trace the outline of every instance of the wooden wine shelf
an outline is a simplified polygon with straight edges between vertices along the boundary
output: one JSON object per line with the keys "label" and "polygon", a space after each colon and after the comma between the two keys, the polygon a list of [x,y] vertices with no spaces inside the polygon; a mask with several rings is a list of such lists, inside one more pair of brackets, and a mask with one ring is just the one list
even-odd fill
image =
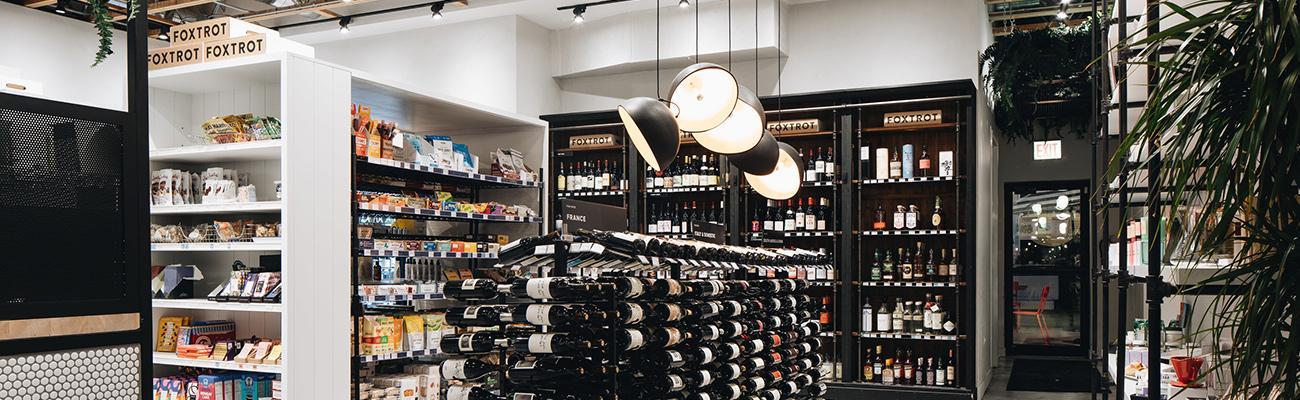
{"label": "wooden wine shelf", "polygon": [[913,132],[943,129],[952,129],[957,127],[958,123],[942,123],[942,124],[922,126],[883,127],[878,127],[866,128],[863,132],[872,133],[882,133],[905,132]]}

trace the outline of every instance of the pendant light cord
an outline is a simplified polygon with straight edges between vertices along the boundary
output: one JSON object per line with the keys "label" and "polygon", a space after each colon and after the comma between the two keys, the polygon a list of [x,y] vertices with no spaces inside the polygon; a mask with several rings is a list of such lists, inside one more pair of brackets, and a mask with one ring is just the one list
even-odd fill
{"label": "pendant light cord", "polygon": [[758,13],[759,7],[759,0],[754,0],[755,24],[754,23],[755,41],[755,46],[754,50],[755,54],[754,66],[755,72],[754,90],[761,94],[761,87],[759,83],[759,62],[760,58],[759,49],[759,17]]}
{"label": "pendant light cord", "polygon": [[776,59],[778,68],[777,85],[778,121],[783,117],[782,96],[783,98],[782,87],[782,83],[783,67],[780,59],[782,55],[781,49],[782,35],[782,28],[781,24],[782,20],[782,8],[780,0],[775,0],[774,5],[776,9],[777,20],[776,23],[776,44],[778,53]]}
{"label": "pendant light cord", "polygon": [[655,33],[656,31],[656,61],[655,66],[656,96],[659,100],[663,100],[661,91],[660,70],[661,72],[660,63],[660,0],[655,0],[656,4],[655,8],[656,20]]}
{"label": "pendant light cord", "polygon": [[701,6],[698,1],[695,8],[695,58],[695,62],[701,62],[699,54],[700,33],[699,22],[699,10]]}
{"label": "pendant light cord", "polygon": [[728,69],[731,70],[733,69],[732,60],[732,28],[731,24],[732,20],[732,9],[731,0],[727,0],[727,29],[728,27],[727,35],[728,39],[727,50],[727,57]]}

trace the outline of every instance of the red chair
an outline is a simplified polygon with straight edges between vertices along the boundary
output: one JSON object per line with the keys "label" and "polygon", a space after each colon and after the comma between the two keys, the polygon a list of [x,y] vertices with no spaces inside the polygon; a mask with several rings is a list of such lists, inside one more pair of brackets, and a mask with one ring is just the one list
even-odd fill
{"label": "red chair", "polygon": [[1016,308],[1013,313],[1016,317],[1016,330],[1020,327],[1021,316],[1026,316],[1031,315],[1035,317],[1038,325],[1045,345],[1050,345],[1050,336],[1047,327],[1043,318],[1043,313],[1047,299],[1049,294],[1050,286],[1044,286],[1037,309],[1034,311],[1021,310],[1017,301]]}

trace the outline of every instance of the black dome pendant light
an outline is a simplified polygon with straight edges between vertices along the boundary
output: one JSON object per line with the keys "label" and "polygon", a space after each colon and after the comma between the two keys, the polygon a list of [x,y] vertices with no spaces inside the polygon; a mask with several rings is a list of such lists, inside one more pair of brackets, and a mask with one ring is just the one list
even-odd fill
{"label": "black dome pendant light", "polygon": [[[618,107],[618,112],[628,134],[636,149],[653,169],[662,170],[672,163],[680,148],[680,137],[678,123],[665,101],[646,97],[636,97],[627,100]],[[659,0],[656,1],[656,92],[659,87]]]}
{"label": "black dome pendant light", "polygon": [[[798,152],[793,146],[783,142],[777,142],[780,152],[778,161],[774,169],[770,173],[762,174],[745,173],[745,178],[753,190],[766,198],[774,200],[784,200],[789,199],[796,195],[800,190],[804,173],[803,168],[803,161]],[[778,112],[782,109],[780,103],[782,95],[781,84],[781,75],[782,69],[778,58],[777,90]],[[779,58],[781,34],[780,30],[781,16],[781,10],[778,3],[777,11],[777,49]]]}

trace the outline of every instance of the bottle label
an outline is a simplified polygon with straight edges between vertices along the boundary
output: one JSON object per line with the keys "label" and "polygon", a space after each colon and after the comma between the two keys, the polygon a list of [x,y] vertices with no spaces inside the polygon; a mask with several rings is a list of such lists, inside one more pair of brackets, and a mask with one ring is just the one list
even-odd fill
{"label": "bottle label", "polygon": [[667,279],[667,289],[668,287],[667,294],[670,296],[675,296],[680,295],[682,291],[680,283],[675,279]]}
{"label": "bottle label", "polygon": [[905,218],[904,213],[896,212],[894,214],[894,218],[893,225],[895,229],[903,229],[905,226]]}
{"label": "bottle label", "polygon": [[734,311],[727,316],[733,317],[739,315],[741,311],[742,305],[737,301],[733,300],[729,300],[728,303]]}
{"label": "bottle label", "polygon": [[712,375],[711,375],[710,371],[706,370],[700,370],[701,380],[699,386],[702,387],[710,385],[713,381]]}
{"label": "bottle label", "polygon": [[738,336],[741,331],[742,333],[743,329],[743,328],[739,322],[735,321],[731,321],[730,323],[733,327],[732,331],[735,332],[730,336],[733,337]]}
{"label": "bottle label", "polygon": [[536,365],[536,360],[524,360],[526,361],[521,361],[517,363],[514,367],[514,369],[534,369]]}
{"label": "bottle label", "polygon": [[755,368],[752,370],[761,370],[766,368],[766,363],[760,358],[755,357],[751,359],[754,364],[755,364]]}
{"label": "bottle label", "polygon": [[671,364],[676,365],[684,361],[683,357],[680,352],[673,350],[669,350],[667,352]]}
{"label": "bottle label", "polygon": [[635,324],[640,322],[644,320],[644,310],[640,304],[628,303],[629,309],[629,313],[625,321],[626,324]]}
{"label": "bottle label", "polygon": [[464,352],[471,352],[474,350],[472,345],[473,339],[477,333],[470,333],[460,336],[458,343],[458,347],[459,351]]}
{"label": "bottle label", "polygon": [[948,321],[943,323],[943,327],[945,332],[949,333],[953,333],[955,330],[955,325],[952,321]]}
{"label": "bottle label", "polygon": [[627,347],[625,350],[633,350],[641,348],[644,344],[644,339],[643,335],[641,331],[637,329],[626,329],[629,339]]}
{"label": "bottle label", "polygon": [[465,366],[468,360],[469,359],[451,359],[444,362],[441,367],[444,379],[469,379],[465,374]]}
{"label": "bottle label", "polygon": [[783,358],[780,353],[773,353],[771,354],[773,361],[774,364],[779,364],[783,362]]}
{"label": "bottle label", "polygon": [[725,387],[728,392],[727,400],[734,400],[738,399],[741,395],[741,390],[739,386],[733,383],[734,384],[727,384]]}
{"label": "bottle label", "polygon": [[717,340],[721,336],[721,332],[716,325],[707,325],[704,331],[705,333],[703,340],[712,341]]}
{"label": "bottle label", "polygon": [[516,393],[512,396],[511,400],[533,400],[536,398],[536,394],[532,393]]}
{"label": "bottle label", "polygon": [[670,384],[670,391],[678,391],[684,389],[685,387],[684,383],[680,376],[671,373],[668,377]]}
{"label": "bottle label", "polygon": [[931,166],[931,160],[928,158],[923,158],[918,161],[919,167],[921,169],[926,170],[930,168]]}
{"label": "bottle label", "polygon": [[677,328],[669,327],[668,328],[664,328],[667,333],[667,339],[663,347],[670,347],[679,343],[681,339],[681,333]]}
{"label": "bottle label", "polygon": [[470,391],[473,387],[469,386],[455,385],[450,385],[447,390],[447,400],[469,400]]}
{"label": "bottle label", "polygon": [[526,309],[526,321],[531,324],[536,325],[547,326],[551,325],[551,321],[549,319],[549,315],[550,311],[554,305],[529,305]]}
{"label": "bottle label", "polygon": [[[766,381],[760,378],[751,378],[751,382],[755,382],[755,391],[760,390],[766,387]],[[763,369],[762,362],[759,363],[760,367],[755,370]],[[779,396],[772,398],[780,398]]]}
{"label": "bottle label", "polygon": [[703,400],[712,400],[711,396],[707,393],[701,392],[697,394],[698,399]]}
{"label": "bottle label", "polygon": [[701,347],[700,351],[702,355],[701,359],[699,363],[700,365],[712,363],[714,359],[713,353],[711,349],[707,347]]}
{"label": "bottle label", "polygon": [[946,386],[946,373],[945,368],[937,368],[935,374],[935,383],[940,386]]}
{"label": "bottle label", "polygon": [[728,360],[734,359],[738,357],[740,353],[740,348],[737,344],[733,343],[727,343],[726,346],[731,350],[730,353],[732,355]]}
{"label": "bottle label", "polygon": [[754,339],[750,341],[750,342],[754,349],[754,352],[761,351],[764,347],[763,343],[760,339]]}
{"label": "bottle label", "polygon": [[529,279],[526,284],[526,293],[530,298],[537,299],[552,299],[552,295],[550,291],[550,286],[554,278],[535,278],[533,279]]}
{"label": "bottle label", "polygon": [[528,340],[528,349],[530,353],[553,353],[553,340],[557,333],[544,333],[542,334],[531,334]]}
{"label": "bottle label", "polygon": [[918,221],[918,217],[917,213],[913,212],[906,212],[905,215],[905,226],[909,229],[916,229]]}
{"label": "bottle label", "polygon": [[679,305],[670,303],[666,305],[668,311],[668,315],[666,319],[669,321],[675,321],[681,319],[681,309]]}
{"label": "bottle label", "polygon": [[626,298],[636,298],[641,296],[644,292],[644,287],[640,279],[634,278],[625,279],[627,280],[629,286],[629,290]]}
{"label": "bottle label", "polygon": [[468,291],[473,290],[479,281],[481,281],[484,279],[468,279],[463,281],[462,281],[460,286],[461,290]]}
{"label": "bottle label", "polygon": [[870,147],[868,146],[861,146],[859,151],[860,153],[860,159],[863,161],[868,161],[870,158]]}

